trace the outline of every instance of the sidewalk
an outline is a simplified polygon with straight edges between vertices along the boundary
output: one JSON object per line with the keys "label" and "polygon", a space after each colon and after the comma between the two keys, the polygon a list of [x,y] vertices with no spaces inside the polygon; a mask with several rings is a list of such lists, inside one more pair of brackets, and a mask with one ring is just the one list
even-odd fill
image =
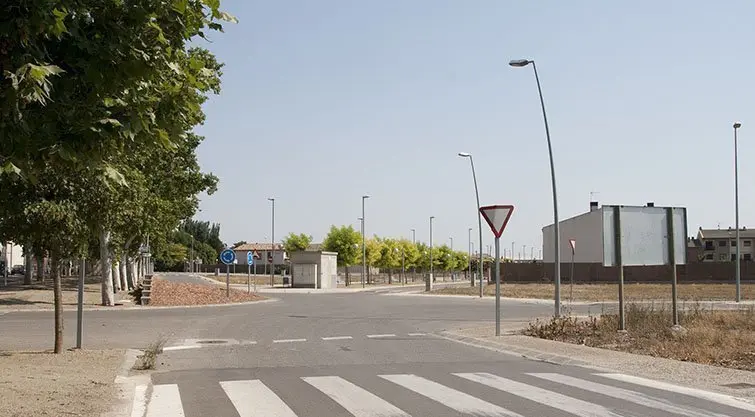
{"label": "sidewalk", "polygon": [[[528,324],[521,321],[503,322],[502,323],[502,336],[498,337],[494,336],[494,327],[490,326],[442,332],[438,334],[442,337],[469,345],[532,359],[564,365],[574,365],[603,371],[607,370],[699,389],[716,392],[744,399],[755,404],[755,373],[739,370],[628,353],[530,337],[516,334]],[[741,384],[742,388],[735,388],[735,384]]]}

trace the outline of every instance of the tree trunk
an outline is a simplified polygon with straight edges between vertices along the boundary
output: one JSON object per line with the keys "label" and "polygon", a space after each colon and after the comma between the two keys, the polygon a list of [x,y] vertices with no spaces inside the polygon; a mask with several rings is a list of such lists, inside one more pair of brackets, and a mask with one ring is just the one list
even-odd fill
{"label": "tree trunk", "polygon": [[391,285],[392,283],[392,268],[388,268],[388,284]]}
{"label": "tree trunk", "polygon": [[53,254],[51,260],[51,271],[53,283],[54,301],[54,354],[62,353],[63,347],[63,325],[62,292],[61,284],[60,261],[57,255]]}
{"label": "tree trunk", "polygon": [[350,281],[349,266],[345,266],[345,273],[346,279],[345,277],[346,286],[350,286],[351,282]]}
{"label": "tree trunk", "polygon": [[126,274],[126,259],[125,255],[124,255],[118,264],[120,281],[121,283],[121,287],[123,291],[128,291],[129,288],[128,285]]}
{"label": "tree trunk", "polygon": [[99,237],[100,249],[100,258],[102,278],[101,287],[102,305],[107,306],[113,306],[115,303],[114,298],[112,268],[109,248],[110,232],[105,230],[104,228],[101,228]]}
{"label": "tree trunk", "polygon": [[121,283],[119,265],[119,261],[116,260],[112,262],[112,273],[115,290],[116,293],[120,291],[121,291],[122,287]]}
{"label": "tree trunk", "polygon": [[33,275],[32,266],[32,254],[30,249],[31,245],[27,243],[27,245],[23,248],[25,261],[24,285],[32,285],[32,273]]}
{"label": "tree trunk", "polygon": [[126,269],[127,285],[129,290],[134,289],[136,285],[135,278],[136,272],[134,259],[131,257],[126,257]]}
{"label": "tree trunk", "polygon": [[36,263],[37,271],[37,281],[43,283],[44,281],[44,259],[42,256],[38,255],[35,254]]}

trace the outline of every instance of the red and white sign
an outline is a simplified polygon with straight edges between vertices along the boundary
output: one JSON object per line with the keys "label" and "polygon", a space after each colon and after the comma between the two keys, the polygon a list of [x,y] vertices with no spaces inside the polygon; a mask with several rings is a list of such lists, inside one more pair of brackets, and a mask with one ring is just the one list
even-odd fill
{"label": "red and white sign", "polygon": [[253,253],[253,258],[256,259],[260,259],[261,257],[258,251],[256,250],[254,250]]}
{"label": "red and white sign", "polygon": [[569,243],[571,246],[573,253],[576,249],[576,240],[574,239],[569,239]]}
{"label": "red and white sign", "polygon": [[487,222],[496,238],[500,238],[514,210],[514,205],[493,205],[489,206],[483,206],[478,209]]}

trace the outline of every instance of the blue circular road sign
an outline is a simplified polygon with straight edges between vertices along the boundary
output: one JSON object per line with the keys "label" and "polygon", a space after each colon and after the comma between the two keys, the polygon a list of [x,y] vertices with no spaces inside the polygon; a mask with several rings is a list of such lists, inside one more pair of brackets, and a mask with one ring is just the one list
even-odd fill
{"label": "blue circular road sign", "polygon": [[254,256],[253,252],[249,251],[247,253],[247,261],[248,265],[254,265]]}
{"label": "blue circular road sign", "polygon": [[229,265],[233,263],[236,259],[235,252],[231,249],[226,249],[221,252],[220,257],[221,262],[225,263],[223,264]]}

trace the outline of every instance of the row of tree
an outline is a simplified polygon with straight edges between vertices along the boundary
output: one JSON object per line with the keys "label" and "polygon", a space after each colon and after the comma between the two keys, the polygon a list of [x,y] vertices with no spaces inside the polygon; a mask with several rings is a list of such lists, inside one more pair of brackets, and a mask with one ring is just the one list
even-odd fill
{"label": "row of tree", "polygon": [[62,351],[62,299],[59,266],[62,260],[81,257],[100,259],[102,275],[102,305],[114,305],[114,265],[126,264],[127,287],[135,286],[133,263],[147,243],[166,241],[183,220],[191,218],[198,206],[197,194],[214,192],[218,178],[200,171],[195,152],[203,138],[192,132],[206,118],[201,108],[208,94],[219,92],[222,66],[209,51],[195,46],[194,40],[222,27],[220,22],[235,20],[219,9],[219,0],[181,0],[171,1],[31,0],[22,2],[6,2],[0,5],[0,160],[0,239],[21,243],[30,255],[50,258],[55,302],[55,352]]}
{"label": "row of tree", "polygon": [[[368,267],[376,267],[387,270],[389,274],[402,267],[408,270],[420,269],[429,270],[431,259],[433,268],[438,271],[462,271],[468,269],[470,260],[467,252],[452,250],[448,245],[433,246],[432,251],[427,244],[420,242],[414,243],[407,239],[398,239],[374,236],[365,240],[365,259]],[[338,266],[346,267],[346,279],[349,283],[349,266],[362,264],[362,235],[349,224],[348,226],[332,226],[322,244],[324,250],[338,253]],[[305,234],[292,234],[283,239],[283,246],[287,252],[306,249],[311,245],[312,237]],[[472,264],[473,268],[477,269],[477,261],[473,259]]]}

